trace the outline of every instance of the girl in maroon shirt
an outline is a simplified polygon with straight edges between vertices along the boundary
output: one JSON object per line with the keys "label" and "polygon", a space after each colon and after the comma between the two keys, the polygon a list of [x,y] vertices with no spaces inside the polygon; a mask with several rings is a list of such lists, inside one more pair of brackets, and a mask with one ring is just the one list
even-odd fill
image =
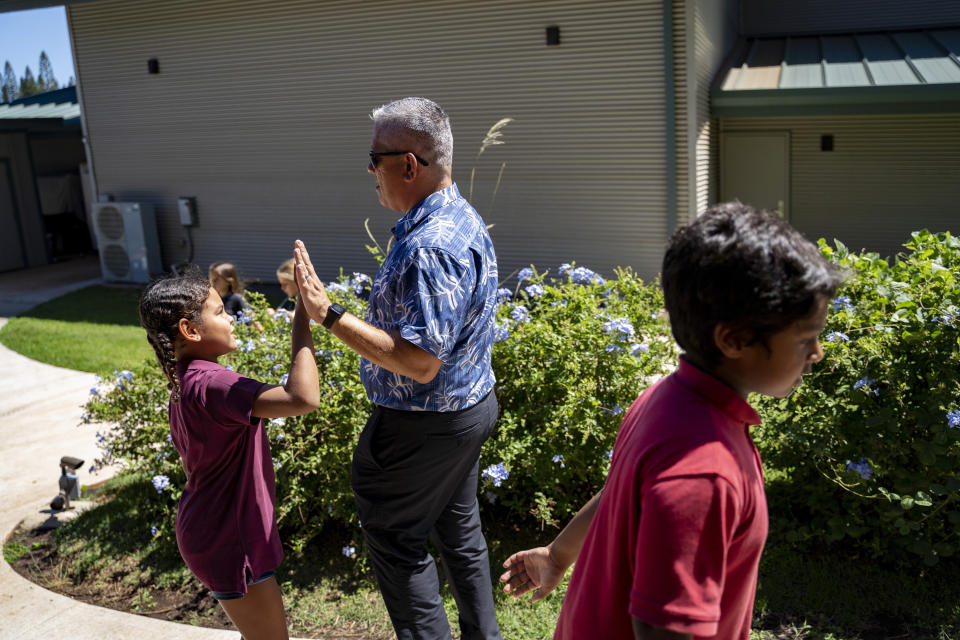
{"label": "girl in maroon shirt", "polygon": [[181,457],[187,479],[178,508],[176,531],[179,550],[189,569],[213,594],[246,640],[288,639],[283,603],[274,572],[283,556],[274,513],[276,481],[263,419],[301,415],[317,409],[319,402],[319,385],[308,315],[298,303],[292,324],[292,358],[286,385],[280,386],[262,383],[242,376],[219,365],[216,359],[238,348],[233,332],[234,317],[226,312],[221,297],[207,280],[193,275],[159,279],[147,286],[140,300],[140,319],[169,383],[170,395],[169,414],[172,440]]}

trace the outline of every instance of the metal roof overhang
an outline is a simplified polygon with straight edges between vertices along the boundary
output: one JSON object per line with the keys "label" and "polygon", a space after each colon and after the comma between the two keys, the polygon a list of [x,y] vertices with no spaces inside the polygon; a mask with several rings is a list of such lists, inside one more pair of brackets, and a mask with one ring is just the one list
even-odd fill
{"label": "metal roof overhang", "polygon": [[785,116],[810,115],[837,115],[960,112],[960,84],[846,87],[803,89],[738,90],[732,91],[714,90],[711,95],[711,113],[717,117]]}
{"label": "metal roof overhang", "polygon": [[711,91],[711,113],[718,117],[729,117],[960,112],[960,28],[926,31],[871,33],[819,36],[749,38],[740,40],[715,78]]}
{"label": "metal roof overhang", "polygon": [[35,9],[42,8],[75,4],[92,1],[94,0],[0,0],[0,13]]}

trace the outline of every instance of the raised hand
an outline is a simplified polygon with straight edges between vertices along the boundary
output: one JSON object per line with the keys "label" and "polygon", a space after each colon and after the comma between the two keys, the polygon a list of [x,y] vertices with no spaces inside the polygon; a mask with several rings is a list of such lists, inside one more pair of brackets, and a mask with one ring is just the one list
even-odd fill
{"label": "raised hand", "polygon": [[567,567],[557,563],[551,555],[548,547],[539,547],[515,553],[510,556],[503,566],[507,569],[500,577],[500,581],[507,583],[502,590],[507,593],[511,593],[515,596],[520,596],[536,588],[531,601],[535,602],[544,598],[561,582]]}
{"label": "raised hand", "polygon": [[325,320],[327,310],[331,303],[327,293],[321,281],[317,276],[304,243],[298,239],[295,243],[294,254],[295,266],[294,271],[297,284],[299,288],[299,299],[302,303],[304,308],[311,318],[318,322]]}

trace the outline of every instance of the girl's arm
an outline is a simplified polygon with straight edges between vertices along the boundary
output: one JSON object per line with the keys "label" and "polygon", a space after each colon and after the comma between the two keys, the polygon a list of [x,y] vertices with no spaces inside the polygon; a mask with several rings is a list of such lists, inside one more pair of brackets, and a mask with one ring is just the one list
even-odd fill
{"label": "girl's arm", "polygon": [[282,386],[274,386],[264,385],[254,402],[253,415],[263,418],[271,418],[295,416],[312,412],[319,407],[320,397],[318,374],[314,353],[314,345],[309,326],[310,317],[299,301],[292,322],[292,349],[291,364],[286,384]]}

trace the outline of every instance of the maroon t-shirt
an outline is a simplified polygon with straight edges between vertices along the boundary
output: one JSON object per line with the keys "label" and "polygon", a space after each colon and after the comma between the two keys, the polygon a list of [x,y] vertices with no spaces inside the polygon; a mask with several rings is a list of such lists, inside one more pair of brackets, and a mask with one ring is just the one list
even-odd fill
{"label": "maroon t-shirt", "polygon": [[759,561],[769,527],[761,463],[747,427],[761,422],[759,416],[733,389],[682,360],[678,371],[649,388],[633,404],[622,423],[612,457],[611,467],[597,511],[578,557],[558,621],[554,640],[580,640],[584,638],[633,638],[631,617],[674,632],[690,634],[699,639],[746,640],[749,636]]}
{"label": "maroon t-shirt", "polygon": [[176,533],[179,550],[187,566],[204,585],[213,591],[247,593],[247,575],[256,578],[278,566],[284,557],[274,515],[275,495],[275,478],[268,440],[263,421],[252,416],[255,397],[263,383],[242,376],[214,362],[193,360],[177,364],[177,373],[181,383],[181,400],[169,405],[170,428],[174,445],[180,454],[187,480],[180,502],[176,522]]}

